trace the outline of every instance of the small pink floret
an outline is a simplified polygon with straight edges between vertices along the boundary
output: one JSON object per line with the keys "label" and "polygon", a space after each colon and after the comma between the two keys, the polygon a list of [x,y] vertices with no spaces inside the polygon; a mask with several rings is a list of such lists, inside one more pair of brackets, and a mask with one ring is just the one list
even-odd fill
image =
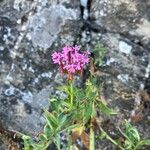
{"label": "small pink floret", "polygon": [[61,57],[60,53],[54,52],[52,55],[52,59],[54,63],[55,64],[59,64],[60,66],[61,62]]}
{"label": "small pink floret", "polygon": [[67,73],[69,77],[74,75],[76,73],[82,73],[84,66],[88,63],[90,59],[89,58],[89,54],[91,54],[87,51],[83,53],[80,53],[79,50],[80,50],[79,46],[65,46],[62,50],[61,52],[54,52],[52,55],[52,59],[54,63],[54,64],[58,64],[62,72]]}

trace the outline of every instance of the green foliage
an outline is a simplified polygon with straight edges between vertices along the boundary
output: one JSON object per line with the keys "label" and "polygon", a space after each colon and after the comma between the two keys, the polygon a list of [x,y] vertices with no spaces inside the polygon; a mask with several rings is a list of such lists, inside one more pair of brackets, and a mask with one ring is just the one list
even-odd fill
{"label": "green foliage", "polygon": [[103,59],[106,53],[106,50],[99,42],[95,47],[93,51],[94,55],[95,60],[94,58],[94,64],[100,66],[103,64]]}
{"label": "green foliage", "polygon": [[[97,119],[98,118],[97,114],[98,110],[108,116],[117,114],[117,112],[109,108],[105,100],[101,99],[100,92],[101,87],[97,87],[96,83],[97,81],[96,77],[91,76],[86,82],[86,85],[84,89],[81,89],[74,86],[73,81],[70,81],[65,85],[57,88],[67,95],[66,99],[62,99],[53,96],[49,99],[50,111],[46,110],[44,112],[45,124],[43,130],[35,140],[28,136],[24,135],[22,137],[24,144],[24,150],[46,150],[51,143],[55,144],[58,150],[62,149],[61,140],[61,135],[64,134],[68,137],[66,137],[67,145],[67,149],[65,146],[65,150],[73,150],[71,149],[79,150],[75,144],[75,139],[80,139],[86,148],[90,150],[95,150],[95,143],[96,137],[95,132],[100,131],[99,139],[107,139],[122,150],[140,150],[144,146],[150,146],[150,140],[141,140],[138,132],[136,128],[132,126],[129,122],[125,121],[123,128],[123,132],[119,127],[119,130],[123,137],[124,142],[120,144],[119,142],[113,139],[108,135],[106,131],[103,130]],[[103,46],[98,43],[95,47],[93,51],[94,55],[94,65],[101,66],[103,62],[104,55],[106,54],[106,50]],[[92,73],[92,66],[94,69],[93,63],[91,63],[91,75]]]}
{"label": "green foliage", "polygon": [[[108,115],[115,114],[113,110],[109,109],[100,99],[99,96],[99,92],[97,86],[89,80],[87,80],[85,89],[81,89],[74,87],[72,82],[69,83],[65,86],[59,87],[59,90],[61,90],[67,94],[67,95],[66,99],[62,100],[57,98],[58,97],[54,97],[49,100],[50,108],[50,112],[46,110],[44,111],[44,115],[46,122],[43,132],[39,135],[37,140],[33,141],[30,137],[27,136],[23,137],[24,141],[25,150],[45,150],[51,143],[55,143],[56,146],[58,150],[59,150],[61,146],[61,142],[60,135],[63,133],[68,133],[68,135],[70,135],[72,130],[75,129],[80,126],[81,128],[81,125],[84,129],[90,121],[94,118],[96,118],[97,114],[97,109],[101,108],[100,109],[100,110]],[[90,143],[89,147],[94,147],[94,131],[91,122],[91,125],[87,128],[90,128]],[[68,143],[70,143],[69,138],[68,139]],[[84,132],[83,130],[81,133]]]}
{"label": "green foliage", "polygon": [[52,112],[50,112],[46,110],[44,111],[44,115],[46,122],[45,126],[44,127],[43,133],[41,133],[38,137],[38,138],[37,142],[34,142],[31,138],[27,136],[23,136],[24,144],[24,150],[46,150],[46,149],[52,142],[55,143],[56,146],[58,150],[60,150],[61,142],[60,138],[60,134],[67,131],[71,131],[74,128],[78,127],[78,124],[71,124],[70,116],[69,114],[65,114],[65,109],[63,109],[63,103],[58,101],[58,99],[54,98],[52,99],[50,99],[50,105],[52,108]]}
{"label": "green foliage", "polygon": [[133,149],[138,142],[140,141],[140,137],[138,132],[136,128],[132,126],[131,125],[129,122],[125,121],[125,126],[124,124],[125,128],[125,132],[122,132],[121,129],[119,129],[122,134],[123,135],[125,139],[124,146],[127,150]]}
{"label": "green foliage", "polygon": [[141,146],[148,145],[146,146],[150,146],[150,140],[141,140],[140,136],[137,129],[130,124],[126,119],[124,125],[125,128],[124,133],[119,127],[119,130],[124,137],[125,139],[124,144],[121,146],[123,146],[125,150],[137,150],[141,148]]}
{"label": "green foliage", "polygon": [[99,101],[97,104],[97,105],[100,109],[100,111],[107,115],[116,115],[117,113],[117,112],[113,110],[106,106],[108,105],[104,103],[105,102]]}
{"label": "green foliage", "polygon": [[121,133],[124,138],[124,142],[121,144],[118,142],[114,140],[101,128],[101,133],[99,137],[101,139],[105,139],[105,138],[107,139],[122,150],[140,150],[140,149],[144,147],[142,146],[150,146],[150,141],[149,139],[143,140],[141,140],[140,136],[137,129],[130,124],[126,119],[123,126],[124,130],[123,132],[119,127],[120,134]]}
{"label": "green foliage", "polygon": [[22,138],[24,142],[24,150],[31,150],[33,142],[31,138],[31,137],[25,135],[24,134]]}
{"label": "green foliage", "polygon": [[[78,150],[77,146],[72,142],[77,139],[81,139],[82,142],[87,149],[91,150],[95,150],[95,142],[96,138],[95,133],[96,126],[100,126],[99,127],[101,133],[98,139],[107,139],[111,141],[111,142],[122,150],[138,150],[145,145],[150,146],[150,140],[141,140],[138,132],[136,128],[132,126],[129,122],[125,121],[124,128],[123,132],[119,127],[119,130],[124,138],[124,143],[120,145],[117,141],[113,140],[102,128],[96,121],[98,117],[96,112],[100,111],[106,115],[114,115],[118,113],[108,107],[106,101],[101,99],[100,92],[101,87],[97,87],[96,82],[96,77],[92,77],[86,81],[86,85],[84,89],[77,88],[73,85],[73,81],[69,81],[66,85],[59,87],[58,89],[65,93],[67,96],[64,100],[57,97],[53,97],[49,99],[50,111],[46,110],[44,111],[45,125],[42,133],[40,133],[38,137],[34,141],[31,137],[24,135],[22,136],[24,143],[24,150],[46,150],[51,143],[55,144],[58,150],[62,149],[61,146],[61,135],[63,134],[68,135],[66,139],[68,143],[68,147],[64,149],[72,150],[72,146],[77,150]],[[102,61],[106,51],[100,44],[97,44],[94,50],[95,59],[94,62],[95,65],[102,65],[103,61]]]}

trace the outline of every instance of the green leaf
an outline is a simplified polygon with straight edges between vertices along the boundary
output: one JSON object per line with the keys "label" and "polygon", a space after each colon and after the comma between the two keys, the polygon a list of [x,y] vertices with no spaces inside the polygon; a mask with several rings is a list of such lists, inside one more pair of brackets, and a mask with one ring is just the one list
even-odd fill
{"label": "green leaf", "polygon": [[94,64],[99,65],[99,66],[102,65],[104,56],[106,52],[106,49],[99,43],[97,43],[93,51],[95,57],[94,62]]}
{"label": "green leaf", "polygon": [[51,129],[48,125],[47,123],[44,127],[44,133],[46,137],[46,139],[49,139],[52,135]]}
{"label": "green leaf", "polygon": [[68,110],[72,105],[69,103],[71,102],[67,100],[63,102],[63,104]]}
{"label": "green leaf", "polygon": [[73,124],[75,125],[71,125],[66,128],[68,130],[72,130],[72,129],[82,126],[79,124]]}
{"label": "green leaf", "polygon": [[87,80],[86,82],[86,86],[85,93],[86,91],[86,96],[91,102],[91,100],[94,101],[98,95],[98,91],[96,86],[92,84],[90,80]]}
{"label": "green leaf", "polygon": [[61,135],[57,134],[54,139],[53,142],[54,140],[55,145],[56,145],[58,150],[60,150],[61,143],[60,136]]}
{"label": "green leaf", "polygon": [[135,144],[140,141],[140,137],[137,129],[130,124],[126,119],[125,122],[126,134],[131,141]]}
{"label": "green leaf", "polygon": [[42,142],[44,142],[49,139],[47,137],[46,135],[42,133],[42,134],[39,135],[39,140]]}
{"label": "green leaf", "polygon": [[32,139],[31,138],[31,137],[25,135],[24,134],[22,138],[24,142],[24,150],[32,150],[31,146],[33,143]]}
{"label": "green leaf", "polygon": [[57,100],[59,99],[52,97],[54,98],[49,99],[49,101],[50,107],[52,111],[57,111],[58,112],[60,108],[61,104],[61,100]]}
{"label": "green leaf", "polygon": [[70,95],[70,86],[66,85],[64,85],[57,88],[57,89],[66,93],[69,95]]}
{"label": "green leaf", "polygon": [[59,124],[57,118],[51,113],[46,110],[45,109],[44,115],[46,119],[47,123],[48,124],[52,131],[56,130]]}
{"label": "green leaf", "polygon": [[85,91],[80,89],[76,88],[74,92],[77,99],[78,100],[84,100],[86,96],[85,93]]}
{"label": "green leaf", "polygon": [[136,149],[139,149],[144,146],[150,146],[150,139],[145,139],[147,140],[142,140],[136,145]]}
{"label": "green leaf", "polygon": [[145,145],[150,146],[150,139],[145,139],[147,140],[142,140],[140,141],[140,145]]}
{"label": "green leaf", "polygon": [[59,132],[62,130],[62,127],[63,129],[68,122],[67,121],[67,116],[63,114],[60,114],[58,117],[58,124],[59,124],[56,131]]}
{"label": "green leaf", "polygon": [[49,142],[48,144],[46,143],[38,143],[36,144],[35,145],[35,146],[33,150],[46,150],[49,145]]}
{"label": "green leaf", "polygon": [[125,125],[124,123],[125,129],[124,133],[120,128],[118,128],[121,133],[125,138],[125,144],[124,145],[125,149],[130,150],[134,149],[134,150],[138,149],[135,147],[138,147],[140,144],[139,145],[140,141],[140,137],[137,129],[130,124],[126,119],[125,121]]}
{"label": "green leaf", "polygon": [[107,135],[105,131],[101,130],[101,132],[99,136],[100,140],[105,139]]}
{"label": "green leaf", "polygon": [[49,98],[49,102],[50,104],[54,102],[57,102],[57,98],[53,97],[54,98]]}
{"label": "green leaf", "polygon": [[99,108],[100,108],[101,111],[107,115],[116,115],[117,113],[117,112],[113,110],[108,107],[106,107],[108,106],[101,101],[97,101],[99,102],[97,103]]}
{"label": "green leaf", "polygon": [[44,114],[46,115],[51,122],[54,122],[52,123],[57,125],[58,123],[57,118],[50,112],[46,110]]}
{"label": "green leaf", "polygon": [[60,125],[61,125],[62,127],[63,123],[64,125],[67,119],[67,115],[65,114],[61,114],[58,116],[59,124]]}
{"label": "green leaf", "polygon": [[131,143],[132,143],[132,142],[128,136],[125,134],[127,133],[125,133],[119,128],[118,128],[120,132],[126,139],[127,140]]}
{"label": "green leaf", "polygon": [[87,122],[88,122],[92,115],[92,103],[88,103],[90,104],[86,104],[88,105],[84,107],[83,114],[83,121],[85,125]]}
{"label": "green leaf", "polygon": [[134,145],[133,144],[133,143],[127,140],[125,140],[125,149],[127,150],[131,150]]}

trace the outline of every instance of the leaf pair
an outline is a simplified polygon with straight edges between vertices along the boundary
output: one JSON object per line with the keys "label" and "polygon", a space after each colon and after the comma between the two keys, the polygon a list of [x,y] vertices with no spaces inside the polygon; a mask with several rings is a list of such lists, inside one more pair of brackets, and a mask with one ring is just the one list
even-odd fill
{"label": "leaf pair", "polygon": [[95,47],[93,51],[95,58],[94,56],[95,60],[94,58],[94,64],[100,66],[103,64],[103,59],[106,52],[106,50],[102,45],[98,43]]}
{"label": "leaf pair", "polygon": [[127,150],[138,150],[143,146],[150,146],[150,140],[142,140],[141,141],[140,136],[137,129],[130,124],[126,119],[125,121],[125,125],[124,123],[125,129],[124,133],[119,127],[119,130],[122,134],[124,136],[125,140],[123,147]]}

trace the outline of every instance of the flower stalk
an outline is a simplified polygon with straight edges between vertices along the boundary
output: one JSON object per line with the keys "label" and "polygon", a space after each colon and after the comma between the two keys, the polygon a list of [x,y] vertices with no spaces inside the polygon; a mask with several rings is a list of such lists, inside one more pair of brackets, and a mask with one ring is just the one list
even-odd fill
{"label": "flower stalk", "polygon": [[91,118],[90,125],[90,144],[89,142],[90,146],[89,144],[89,150],[95,150],[95,142],[94,131],[92,121],[92,120]]}
{"label": "flower stalk", "polygon": [[70,99],[71,109],[73,107],[73,103],[74,95],[73,86],[73,82],[71,80],[70,85]]}

